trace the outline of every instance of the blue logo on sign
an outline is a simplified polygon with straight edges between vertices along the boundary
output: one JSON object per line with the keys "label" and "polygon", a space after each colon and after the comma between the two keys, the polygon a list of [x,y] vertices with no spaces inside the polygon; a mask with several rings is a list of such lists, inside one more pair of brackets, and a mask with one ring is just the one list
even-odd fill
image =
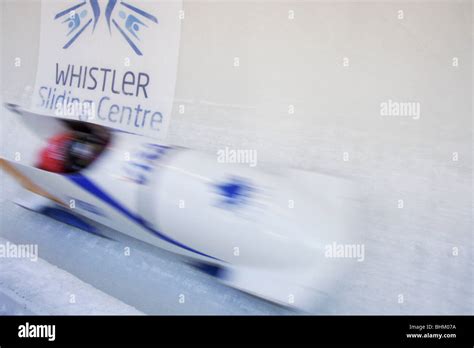
{"label": "blue logo on sign", "polygon": [[[104,9],[104,14],[110,35],[115,28],[118,32],[137,55],[144,55],[138,46],[140,41],[140,30],[147,28],[154,23],[158,24],[157,18],[149,13],[124,1],[109,0]],[[102,15],[101,7],[98,0],[91,0],[87,1],[83,1],[60,12],[55,15],[54,20],[60,20],[66,27],[66,33],[67,41],[63,48],[67,49],[84,33],[86,29],[92,25],[92,33],[94,33],[96,27]]]}

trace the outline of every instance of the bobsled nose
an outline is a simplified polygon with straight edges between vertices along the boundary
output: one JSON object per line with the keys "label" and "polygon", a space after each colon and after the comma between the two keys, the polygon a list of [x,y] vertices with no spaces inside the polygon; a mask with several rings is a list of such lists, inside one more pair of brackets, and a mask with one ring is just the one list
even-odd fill
{"label": "bobsled nose", "polygon": [[275,200],[278,204],[272,212],[275,216],[268,221],[273,221],[272,228],[288,238],[317,250],[335,241],[351,240],[356,237],[360,228],[360,211],[359,193],[355,183],[347,179],[318,173],[299,170],[289,170],[285,176],[281,178],[281,182],[279,186],[278,195]]}
{"label": "bobsled nose", "polygon": [[310,172],[292,170],[282,178],[271,214],[263,219],[266,223],[262,230],[263,239],[266,243],[260,246],[260,258],[251,265],[245,265],[245,271],[238,267],[229,277],[229,281],[232,285],[290,307],[306,310],[324,303],[336,287],[344,278],[345,274],[351,270],[354,260],[342,260],[328,257],[327,250],[335,244],[348,244],[360,241],[360,216],[359,195],[354,183],[346,179]]}

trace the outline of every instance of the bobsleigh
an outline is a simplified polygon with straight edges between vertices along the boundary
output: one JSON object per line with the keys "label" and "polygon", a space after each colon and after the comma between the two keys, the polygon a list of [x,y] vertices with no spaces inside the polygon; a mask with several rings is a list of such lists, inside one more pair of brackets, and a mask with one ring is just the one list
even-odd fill
{"label": "bobsleigh", "polygon": [[102,225],[152,245],[181,255],[200,265],[211,267],[213,276],[228,285],[279,304],[304,310],[323,303],[344,279],[344,275],[351,270],[347,263],[326,256],[327,245],[351,241],[358,224],[357,212],[350,203],[357,199],[357,193],[351,182],[343,178],[312,172],[291,169],[265,170],[244,165],[218,163],[216,156],[190,149],[170,146],[154,139],[101,126],[89,127],[87,122],[67,121],[53,117],[31,113],[18,106],[9,104],[7,108],[21,118],[25,127],[32,131],[37,141],[31,148],[31,153],[37,153],[49,137],[61,130],[73,129],[91,132],[98,129],[108,137],[92,163],[78,171],[69,173],[56,173],[37,168],[34,159],[17,161],[4,158],[0,160],[4,170],[18,180],[28,191],[31,197],[18,203],[28,208],[58,217],[88,231],[99,231]]}

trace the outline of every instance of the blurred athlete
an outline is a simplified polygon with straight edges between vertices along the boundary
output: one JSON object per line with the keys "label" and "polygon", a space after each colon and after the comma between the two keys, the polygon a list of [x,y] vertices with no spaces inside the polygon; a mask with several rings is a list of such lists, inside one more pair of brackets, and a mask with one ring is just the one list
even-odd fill
{"label": "blurred athlete", "polygon": [[67,131],[54,136],[49,139],[46,147],[41,151],[38,166],[38,168],[49,171],[59,173],[70,173],[79,171],[92,163],[105,146],[106,142],[102,138],[97,135],[74,131]]}

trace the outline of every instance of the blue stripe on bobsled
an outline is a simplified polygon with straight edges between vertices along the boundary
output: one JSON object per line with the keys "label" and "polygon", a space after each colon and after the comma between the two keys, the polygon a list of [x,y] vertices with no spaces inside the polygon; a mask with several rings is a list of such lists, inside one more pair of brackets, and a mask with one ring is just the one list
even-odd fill
{"label": "blue stripe on bobsled", "polygon": [[152,227],[150,223],[140,216],[133,213],[123,206],[90,180],[81,174],[73,174],[68,176],[67,176],[70,180],[90,193],[108,204],[153,234],[161,239],[174,245],[194,253],[220,261],[219,259],[201,252],[185,245],[165,235]]}

